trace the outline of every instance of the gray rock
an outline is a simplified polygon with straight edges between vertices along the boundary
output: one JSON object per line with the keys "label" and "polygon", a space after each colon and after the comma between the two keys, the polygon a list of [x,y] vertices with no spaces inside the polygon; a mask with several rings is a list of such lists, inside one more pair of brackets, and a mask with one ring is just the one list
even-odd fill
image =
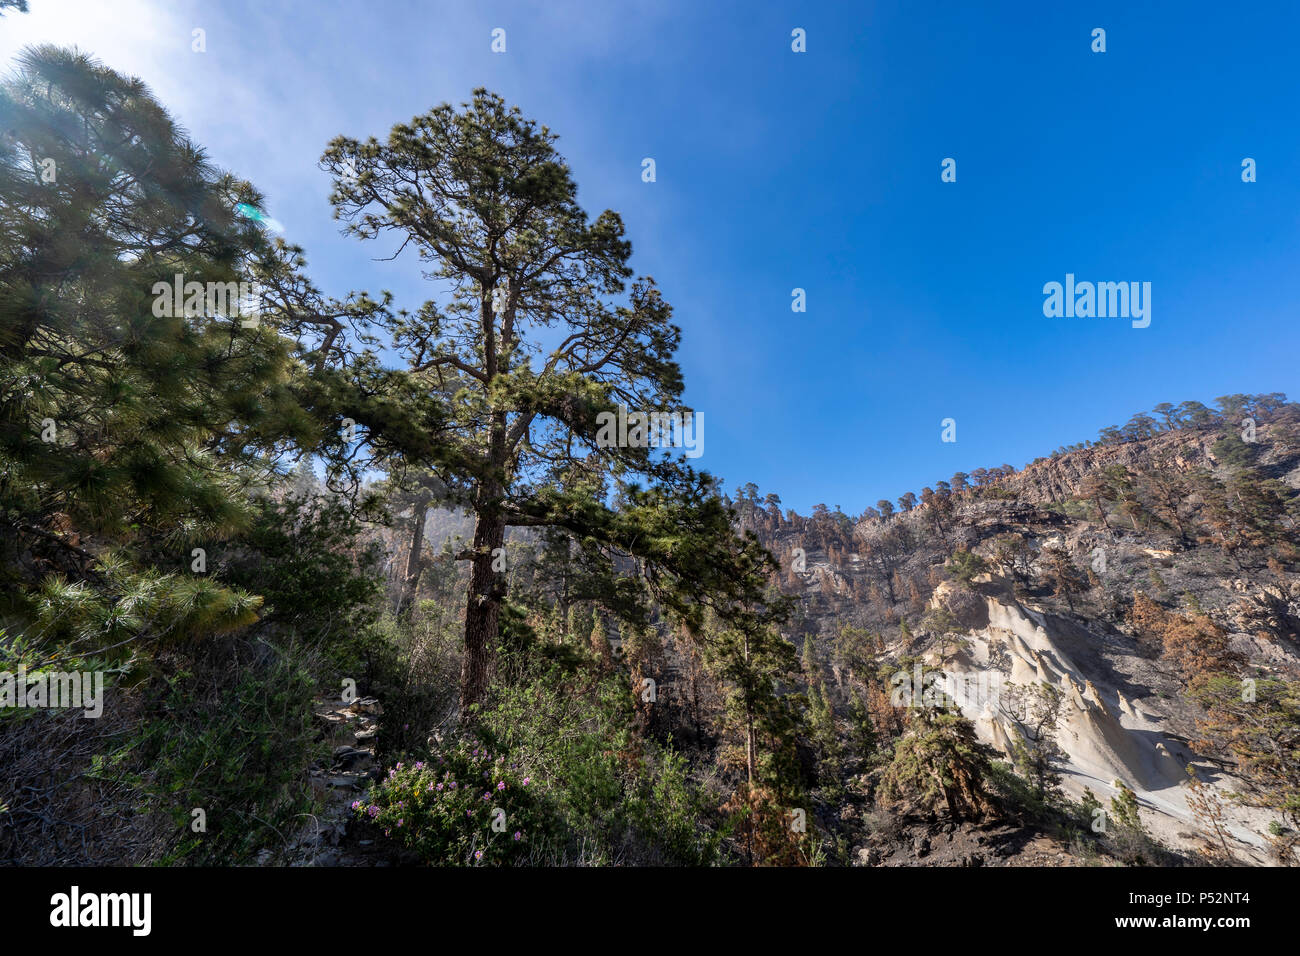
{"label": "gray rock", "polygon": [[365,769],[373,762],[373,755],[370,751],[347,746],[341,746],[334,751],[334,768],[347,771]]}

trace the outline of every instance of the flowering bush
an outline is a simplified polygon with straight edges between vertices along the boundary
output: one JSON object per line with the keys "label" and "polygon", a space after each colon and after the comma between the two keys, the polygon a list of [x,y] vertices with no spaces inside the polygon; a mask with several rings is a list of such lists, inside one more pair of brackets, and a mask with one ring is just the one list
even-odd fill
{"label": "flowering bush", "polygon": [[424,862],[434,865],[504,864],[526,857],[531,842],[547,838],[553,822],[540,784],[503,756],[472,742],[463,742],[425,761],[395,764],[384,780],[373,786],[367,797],[352,804],[354,813],[382,829],[384,834],[419,855]]}

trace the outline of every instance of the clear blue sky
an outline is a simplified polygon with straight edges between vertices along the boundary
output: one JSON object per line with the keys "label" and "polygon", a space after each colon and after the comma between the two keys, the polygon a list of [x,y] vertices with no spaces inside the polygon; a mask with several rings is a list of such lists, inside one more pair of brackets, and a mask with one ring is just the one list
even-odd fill
{"label": "clear blue sky", "polygon": [[[588,211],[620,210],[634,245],[634,267],[657,278],[682,328],[687,400],[705,416],[705,455],[695,462],[734,485],[750,480],[806,514],[817,501],[851,512],[974,467],[1024,462],[1163,401],[1210,400],[1228,392],[1285,391],[1298,398],[1300,267],[1300,5],[1293,3],[843,3],[439,3],[315,0],[206,2],[31,0],[32,13],[0,19],[0,58],[38,40],[75,44],[146,80],[216,161],[257,183],[289,239],[306,247],[313,276],[327,291],[391,288],[402,305],[416,307],[427,294],[413,261],[373,262],[391,249],[340,237],[327,204],[328,181],[314,164],[332,135],[383,136],[392,124],[487,85],[557,132]],[[1139,330],[1123,319],[1044,318],[1042,285],[1070,272],[1082,280],[1152,282],[1152,325]],[[940,183],[940,160],[957,159],[957,183]],[[807,289],[808,312],[791,313],[791,288]],[[940,442],[942,418],[957,419],[957,443]],[[641,182],[641,159],[656,158],[658,182]],[[490,52],[492,28],[506,29],[507,53]],[[1258,182],[1241,182],[1242,158],[1257,160]],[[190,52],[193,28],[207,30],[207,53]],[[807,53],[790,51],[793,28],[807,30]],[[1106,29],[1107,52],[1091,52],[1093,28]]]}

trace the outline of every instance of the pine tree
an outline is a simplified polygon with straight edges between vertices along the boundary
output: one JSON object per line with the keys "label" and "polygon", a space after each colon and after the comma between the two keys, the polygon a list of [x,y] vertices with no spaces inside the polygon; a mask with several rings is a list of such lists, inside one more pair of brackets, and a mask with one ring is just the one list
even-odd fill
{"label": "pine tree", "polygon": [[958,712],[932,707],[919,707],[911,710],[908,729],[896,744],[894,756],[882,779],[881,794],[883,798],[905,800],[932,814],[940,805],[946,807],[952,820],[978,819],[992,813],[993,803],[987,783],[991,767],[991,748],[977,740],[973,724]]}
{"label": "pine tree", "polygon": [[1054,547],[1043,548],[1043,556],[1045,560],[1045,575],[1057,596],[1064,596],[1071,611],[1075,609],[1075,596],[1086,593],[1088,586],[1087,580],[1079,571],[1068,551],[1061,547]]}
{"label": "pine tree", "polygon": [[[748,568],[762,562],[756,543],[734,547],[730,518],[709,478],[693,473],[681,460],[658,455],[633,421],[624,440],[611,425],[619,410],[683,415],[681,372],[672,357],[680,338],[670,308],[648,276],[628,286],[630,250],[619,215],[608,210],[592,221],[576,202],[576,185],[554,145],[555,136],[483,89],[461,110],[445,104],[392,129],[386,141],[337,137],[325,152],[321,165],[335,177],[331,202],[349,233],[366,241],[389,235],[419,251],[428,275],[450,292],[416,311],[381,317],[382,329],[407,366],[401,373],[369,375],[386,399],[355,410],[363,441],[376,447],[387,441],[405,456],[446,473],[465,488],[465,503],[476,519],[472,543],[459,557],[470,562],[460,694],[463,721],[483,699],[507,585],[492,569],[492,557],[510,526],[561,529],[600,575],[602,595],[637,623],[636,596],[621,579],[612,552],[638,556],[644,583],[669,610],[699,619],[702,593],[719,591],[723,608],[743,607]],[[542,339],[560,344],[543,352]]]}
{"label": "pine tree", "polygon": [[1094,472],[1086,475],[1079,487],[1079,496],[1093,504],[1098,519],[1105,529],[1109,527],[1104,500],[1110,490],[1107,482],[1101,474]]}
{"label": "pine tree", "polygon": [[1237,676],[1228,671],[1208,676],[1192,689],[1192,697],[1205,709],[1206,715],[1199,723],[1205,744],[1235,760],[1238,773],[1250,784],[1240,796],[1244,803],[1278,812],[1292,829],[1300,829],[1300,682],[1278,679],[1258,680],[1248,689]]}
{"label": "pine tree", "polygon": [[605,624],[596,613],[593,617],[593,622],[589,632],[588,645],[599,662],[601,667],[607,669],[612,667],[613,657],[607,629]]}
{"label": "pine tree", "polygon": [[794,647],[772,628],[725,629],[708,643],[707,651],[713,672],[725,686],[730,723],[742,741],[746,783],[751,788],[759,786],[790,795],[797,789],[798,771],[794,745],[802,723],[800,715],[802,696],[794,694],[793,685],[800,670]]}
{"label": "pine tree", "polygon": [[[259,455],[302,423],[288,384],[294,343],[282,337],[269,319],[253,328],[222,314],[186,315],[184,309],[160,309],[155,284],[172,287],[175,274],[199,283],[249,281],[268,246],[258,225],[239,216],[237,206],[261,201],[249,185],[213,168],[139,82],[115,74],[81,54],[42,46],[20,56],[19,71],[0,91],[0,125],[11,131],[12,144],[0,147],[0,329],[0,453],[8,479],[0,489],[6,521],[21,535],[48,536],[55,525],[111,536],[154,529],[178,558],[185,543],[228,534],[247,522],[249,491],[264,485],[266,465]],[[53,163],[55,181],[44,182],[34,156]]]}
{"label": "pine tree", "polygon": [[987,567],[986,561],[978,555],[964,548],[959,548],[953,554],[945,566],[945,570],[952,575],[963,586],[969,587],[975,577],[983,573]]}
{"label": "pine tree", "polygon": [[1118,793],[1110,800],[1110,814],[1119,826],[1139,834],[1144,834],[1145,830],[1140,817],[1140,805],[1134,791],[1123,782],[1117,781]]}
{"label": "pine tree", "polygon": [[1045,683],[1027,685],[1009,685],[999,697],[999,712],[1019,731],[1012,743],[1012,758],[1017,770],[1032,783],[1036,797],[1043,801],[1059,793],[1061,778],[1059,766],[1065,755],[1056,739],[1065,699],[1058,689]]}
{"label": "pine tree", "polygon": [[[273,310],[251,324],[233,313],[230,297],[162,306],[158,284],[174,290],[174,278],[203,283],[251,282],[273,256],[262,228],[239,211],[262,203],[252,186],[214,168],[139,81],[121,76],[80,53],[43,45],[20,55],[17,72],[0,86],[0,127],[10,132],[0,149],[0,316],[0,521],[7,525],[4,542],[5,601],[20,622],[32,609],[29,589],[43,572],[57,568],[64,576],[51,593],[70,600],[95,589],[87,610],[103,599],[109,620],[97,640],[110,647],[137,633],[136,650],[196,637],[206,620],[215,633],[254,621],[261,600],[205,577],[206,550],[250,527],[260,514],[256,499],[275,478],[274,450],[312,441],[314,429],[293,391],[296,342],[282,333]],[[184,599],[194,606],[183,616],[166,610],[169,602]]]}
{"label": "pine tree", "polygon": [[817,658],[815,646],[811,635],[806,635],[804,641],[801,660],[802,668],[805,679],[811,688],[819,679],[821,674],[821,667]]}
{"label": "pine tree", "polygon": [[819,776],[823,784],[833,789],[837,787],[842,771],[842,749],[837,728],[835,712],[824,681],[819,679],[810,687],[808,699],[808,730],[810,739],[816,748],[819,756]]}
{"label": "pine tree", "polygon": [[868,705],[862,694],[854,693],[850,696],[849,715],[850,737],[861,759],[868,762],[874,758],[877,750],[877,736]]}

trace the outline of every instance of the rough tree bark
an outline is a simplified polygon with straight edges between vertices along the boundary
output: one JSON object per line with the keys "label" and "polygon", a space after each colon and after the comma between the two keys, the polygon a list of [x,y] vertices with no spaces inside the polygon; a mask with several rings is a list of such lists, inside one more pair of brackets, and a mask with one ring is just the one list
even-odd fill
{"label": "rough tree bark", "polygon": [[[460,719],[462,723],[470,722],[473,706],[482,703],[486,694],[493,645],[497,636],[500,608],[506,593],[506,578],[493,569],[494,551],[504,547],[506,522],[501,510],[501,500],[504,490],[502,482],[507,458],[506,419],[505,413],[495,412],[489,442],[488,471],[479,484],[474,505],[476,520],[472,549],[466,556],[472,562],[466,609],[464,654],[460,685]],[[495,373],[496,361],[495,352],[488,350],[488,371]],[[489,332],[486,343],[492,348],[493,335]]]}
{"label": "rough tree bark", "polygon": [[403,584],[403,589],[399,612],[402,617],[409,618],[414,606],[419,581],[424,565],[423,558],[424,530],[430,503],[429,499],[422,499],[413,506],[414,525]]}

